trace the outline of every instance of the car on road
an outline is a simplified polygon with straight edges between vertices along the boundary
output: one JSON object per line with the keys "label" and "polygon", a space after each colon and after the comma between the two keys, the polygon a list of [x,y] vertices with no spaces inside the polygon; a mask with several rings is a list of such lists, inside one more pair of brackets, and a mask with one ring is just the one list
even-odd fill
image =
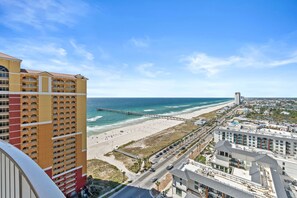
{"label": "car on road", "polygon": [[157,181],[159,179],[155,177],[151,179],[152,184],[153,183]]}
{"label": "car on road", "polygon": [[154,157],[157,158],[159,157],[159,154],[158,154]]}
{"label": "car on road", "polygon": [[154,168],[150,168],[150,172],[155,172],[155,169]]}
{"label": "car on road", "polygon": [[183,148],[182,146],[180,150],[184,150],[185,149],[184,145]]}
{"label": "car on road", "polygon": [[170,170],[174,167],[173,164],[171,164],[167,166],[166,169],[169,170]]}

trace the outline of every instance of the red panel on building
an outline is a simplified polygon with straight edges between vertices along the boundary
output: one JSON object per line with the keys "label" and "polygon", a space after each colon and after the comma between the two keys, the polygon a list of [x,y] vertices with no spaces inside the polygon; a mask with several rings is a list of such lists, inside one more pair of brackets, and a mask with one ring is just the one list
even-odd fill
{"label": "red panel on building", "polygon": [[20,95],[18,94],[10,94],[9,97],[9,142],[13,145],[20,147],[20,107]]}
{"label": "red panel on building", "polygon": [[16,124],[20,124],[20,118],[18,117],[10,117],[9,120],[9,124],[12,125]]}
{"label": "red panel on building", "polygon": [[10,139],[16,138],[20,138],[20,131],[16,131],[14,132],[10,131],[9,136]]}
{"label": "red panel on building", "polygon": [[52,177],[52,169],[49,169],[44,172],[47,174],[51,179]]}
{"label": "red panel on building", "polygon": [[9,107],[9,111],[16,111],[20,110],[20,104],[11,104],[10,102]]}
{"label": "red panel on building", "polygon": [[19,117],[20,115],[20,111],[10,111],[9,113],[10,117],[15,118]]}
{"label": "red panel on building", "polygon": [[76,171],[76,190],[78,193],[81,189],[82,188],[85,186],[86,182],[86,176],[82,176],[82,168],[78,169]]}
{"label": "red panel on building", "polygon": [[15,138],[11,139],[10,137],[9,142],[10,144],[15,145],[20,144],[20,138]]}
{"label": "red panel on building", "polygon": [[11,125],[9,127],[10,132],[20,131],[20,124],[18,123]]}

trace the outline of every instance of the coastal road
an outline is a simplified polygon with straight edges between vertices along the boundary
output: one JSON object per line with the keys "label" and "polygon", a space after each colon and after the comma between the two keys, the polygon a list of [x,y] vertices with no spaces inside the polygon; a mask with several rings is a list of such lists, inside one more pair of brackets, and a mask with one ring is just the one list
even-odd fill
{"label": "coastal road", "polygon": [[[154,172],[149,172],[149,171],[142,174],[135,180],[130,184],[122,189],[111,196],[113,198],[135,198],[139,197],[144,198],[151,198],[150,192],[149,192],[151,188],[155,185],[151,180],[154,178],[158,178],[159,179],[163,177],[168,171],[166,168],[168,165],[173,164],[175,169],[176,168],[181,167],[183,163],[186,163],[191,152],[196,148],[199,143],[196,138],[197,142],[183,154],[179,157],[173,154],[169,156],[165,159],[164,160],[160,160],[157,164],[153,165],[156,171]],[[206,131],[201,130],[200,137],[197,137],[200,139],[205,138],[205,139],[212,135],[213,132],[216,127],[214,125],[210,130]],[[218,124],[222,124],[225,120],[226,117],[229,116],[234,113],[237,108],[237,107],[231,111],[218,120]],[[195,141],[194,139],[193,142]]]}
{"label": "coastal road", "polygon": [[[146,198],[150,198],[151,196],[149,192],[149,191],[155,184],[151,181],[154,177],[159,179],[163,177],[168,171],[166,168],[168,165],[173,164],[175,168],[179,167],[184,163],[186,163],[190,153],[196,148],[196,144],[195,144],[183,154],[178,158],[176,156],[170,157],[161,161],[157,164],[154,167],[156,171],[154,172],[147,172],[143,174],[142,175],[127,186],[113,195],[112,198],[120,198],[124,197],[131,198],[137,197]],[[211,134],[215,127],[214,126],[211,130],[203,134],[209,134],[205,137],[213,135]]]}

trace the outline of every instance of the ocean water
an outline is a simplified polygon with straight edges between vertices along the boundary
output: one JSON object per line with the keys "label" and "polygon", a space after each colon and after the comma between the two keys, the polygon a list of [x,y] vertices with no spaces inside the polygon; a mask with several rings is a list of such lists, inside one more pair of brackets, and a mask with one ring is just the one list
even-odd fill
{"label": "ocean water", "polygon": [[113,128],[119,127],[125,125],[136,122],[140,122],[149,118],[110,112],[102,111],[97,111],[97,108],[107,108],[119,110],[138,112],[150,114],[158,114],[173,115],[185,112],[189,112],[209,106],[218,104],[219,103],[227,102],[233,100],[230,98],[87,98],[87,129],[88,135],[91,135],[104,132]]}

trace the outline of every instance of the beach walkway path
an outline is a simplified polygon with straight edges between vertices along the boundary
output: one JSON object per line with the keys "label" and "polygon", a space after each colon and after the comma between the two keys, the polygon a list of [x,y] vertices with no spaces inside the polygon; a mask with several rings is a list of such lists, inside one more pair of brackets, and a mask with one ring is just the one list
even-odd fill
{"label": "beach walkway path", "polygon": [[136,155],[120,150],[121,149],[115,149],[114,151],[121,153],[129,157],[136,159],[141,159]]}

